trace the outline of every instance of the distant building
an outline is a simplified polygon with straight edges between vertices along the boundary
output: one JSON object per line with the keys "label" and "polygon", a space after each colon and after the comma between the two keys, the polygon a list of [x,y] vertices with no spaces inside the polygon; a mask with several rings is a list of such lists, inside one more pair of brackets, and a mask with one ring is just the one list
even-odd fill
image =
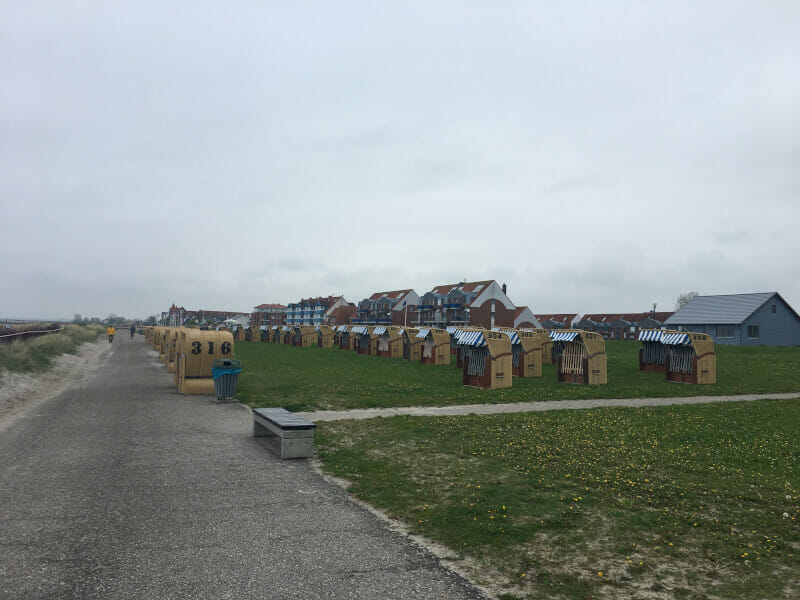
{"label": "distant building", "polygon": [[582,315],[571,313],[558,313],[556,314],[541,314],[535,315],[537,319],[545,329],[567,329],[574,328]]}
{"label": "distant building", "polygon": [[776,292],[704,296],[697,296],[666,320],[665,324],[668,328],[710,334],[717,344],[782,346],[800,345],[800,315]]}
{"label": "distant building", "polygon": [[254,307],[251,316],[251,325],[256,326],[279,325],[286,324],[286,316],[287,306],[280,304],[262,304]]}
{"label": "distant building", "polygon": [[[518,310],[506,294],[506,285],[500,286],[494,279],[475,282],[462,282],[455,284],[439,285],[423,295],[417,308],[415,323],[421,326],[445,327],[449,326],[514,327],[517,320]],[[530,322],[530,316],[536,321],[532,314],[521,321]]]}
{"label": "distant building", "polygon": [[610,313],[586,314],[575,324],[575,328],[598,333],[606,339],[637,339],[639,328],[662,328],[667,318],[673,314],[672,312],[652,312],[628,313]]}
{"label": "distant building", "polygon": [[228,319],[248,314],[240,311],[219,311],[201,310],[193,311],[177,306],[173,303],[169,310],[161,313],[161,322],[167,325],[178,326],[194,322],[198,324],[204,323],[213,324],[220,323]]}
{"label": "distant building", "polygon": [[358,313],[357,307],[351,303],[338,306],[329,312],[327,316],[327,321],[325,324],[332,326],[343,325],[348,325],[356,320]]}
{"label": "distant building", "polygon": [[329,296],[327,297],[314,297],[303,299],[296,303],[291,303],[287,306],[286,313],[286,325],[313,325],[330,324],[333,318],[333,311],[340,307],[348,305],[347,301],[341,296]]}
{"label": "distant building", "polygon": [[413,321],[408,316],[413,316],[420,300],[416,292],[412,289],[384,292],[377,292],[359,302],[358,307],[357,322],[361,324],[390,325],[402,326]]}
{"label": "distant building", "polygon": [[517,307],[515,311],[513,328],[541,328],[541,325],[527,305],[521,307]]}
{"label": "distant building", "polygon": [[231,324],[235,327],[239,327],[246,328],[250,326],[250,316],[247,314],[240,314],[232,317],[226,320],[225,324]]}
{"label": "distant building", "polygon": [[565,313],[536,315],[544,329],[580,329],[601,334],[606,339],[637,339],[639,330],[645,328],[659,329],[664,327],[664,322],[673,312],[657,312],[651,311],[636,313],[606,313],[584,314]]}

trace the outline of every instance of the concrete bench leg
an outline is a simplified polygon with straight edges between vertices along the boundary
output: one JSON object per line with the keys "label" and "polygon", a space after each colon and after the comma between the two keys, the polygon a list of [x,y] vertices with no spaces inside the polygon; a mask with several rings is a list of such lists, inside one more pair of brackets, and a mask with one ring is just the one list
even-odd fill
{"label": "concrete bench leg", "polygon": [[312,456],[313,452],[313,437],[289,438],[285,437],[281,439],[281,459],[294,458],[308,458]]}
{"label": "concrete bench leg", "polygon": [[253,425],[253,437],[280,437],[280,451],[281,459],[294,458],[310,458],[313,454],[313,431],[283,431],[279,433],[271,430],[254,420]]}
{"label": "concrete bench leg", "polygon": [[278,435],[270,430],[264,427],[260,424],[254,420],[253,425],[253,437],[275,437]]}

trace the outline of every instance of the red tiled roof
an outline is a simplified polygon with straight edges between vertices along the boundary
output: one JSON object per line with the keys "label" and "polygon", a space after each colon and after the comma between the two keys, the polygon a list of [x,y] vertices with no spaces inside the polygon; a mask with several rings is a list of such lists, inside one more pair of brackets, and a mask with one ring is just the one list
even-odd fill
{"label": "red tiled roof", "polygon": [[639,312],[637,313],[608,313],[588,314],[583,316],[584,319],[590,320],[596,323],[611,323],[619,319],[635,323],[647,318],[654,318],[659,321],[663,322],[667,318],[673,314],[672,312]]}
{"label": "red tiled roof", "polygon": [[550,320],[561,322],[569,323],[579,315],[576,314],[560,313],[558,314],[536,314],[535,316],[540,323]]}
{"label": "red tiled roof", "polygon": [[[598,323],[611,323],[619,319],[622,319],[634,323],[647,318],[654,318],[659,321],[664,322],[673,312],[640,312],[638,313],[598,313],[581,315],[583,319],[589,320]],[[541,322],[552,320],[560,322],[570,322],[580,315],[561,313],[559,314],[547,314],[535,315],[537,319]]]}
{"label": "red tiled roof", "polygon": [[453,284],[441,285],[434,287],[431,291],[437,294],[447,294],[454,288],[460,288],[468,292],[473,292],[477,286],[482,285],[483,289],[496,280],[483,280],[485,281],[469,282],[465,282]]}
{"label": "red tiled roof", "polygon": [[256,308],[262,308],[285,309],[288,307],[287,306],[280,304],[263,304],[253,307]]}
{"label": "red tiled roof", "polygon": [[341,296],[330,296],[324,297],[321,296],[317,297],[302,298],[299,303],[306,303],[311,304],[318,303],[323,306],[329,306],[333,304],[337,301],[343,297]]}
{"label": "red tiled roof", "polygon": [[586,314],[582,316],[582,320],[589,320],[596,323],[610,323],[620,318],[625,318],[625,316],[629,316],[631,315],[604,313],[598,313],[596,314]]}
{"label": "red tiled roof", "polygon": [[386,292],[377,292],[373,294],[368,298],[371,300],[378,300],[385,296],[391,299],[397,299],[411,291],[409,288],[404,290],[398,290]]}
{"label": "red tiled roof", "polygon": [[674,314],[674,311],[663,311],[661,312],[649,313],[645,313],[643,318],[647,318],[650,317],[663,323],[667,319]]}

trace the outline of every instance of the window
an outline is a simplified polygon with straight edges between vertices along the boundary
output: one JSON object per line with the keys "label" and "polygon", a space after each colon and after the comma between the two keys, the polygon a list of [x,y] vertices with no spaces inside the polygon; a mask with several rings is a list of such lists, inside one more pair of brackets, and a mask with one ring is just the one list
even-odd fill
{"label": "window", "polygon": [[748,326],[747,331],[747,337],[751,339],[756,339],[760,337],[760,335],[759,326]]}
{"label": "window", "polygon": [[735,330],[735,326],[731,325],[717,325],[717,337],[722,338],[730,338],[734,337]]}
{"label": "window", "polygon": [[777,306],[774,304],[772,305],[771,306],[771,314],[776,314],[777,310]]}

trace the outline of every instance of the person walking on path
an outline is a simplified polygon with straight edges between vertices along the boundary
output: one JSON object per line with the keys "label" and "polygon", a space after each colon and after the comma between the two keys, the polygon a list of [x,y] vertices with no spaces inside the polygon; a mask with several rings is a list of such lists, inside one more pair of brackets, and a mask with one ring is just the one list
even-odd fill
{"label": "person walking on path", "polygon": [[113,325],[109,325],[107,329],[107,334],[109,339],[109,343],[112,343],[115,332],[115,328]]}
{"label": "person walking on path", "polygon": [[135,325],[133,324],[132,323],[130,327],[130,331],[131,339],[135,338],[134,337],[135,331]]}

